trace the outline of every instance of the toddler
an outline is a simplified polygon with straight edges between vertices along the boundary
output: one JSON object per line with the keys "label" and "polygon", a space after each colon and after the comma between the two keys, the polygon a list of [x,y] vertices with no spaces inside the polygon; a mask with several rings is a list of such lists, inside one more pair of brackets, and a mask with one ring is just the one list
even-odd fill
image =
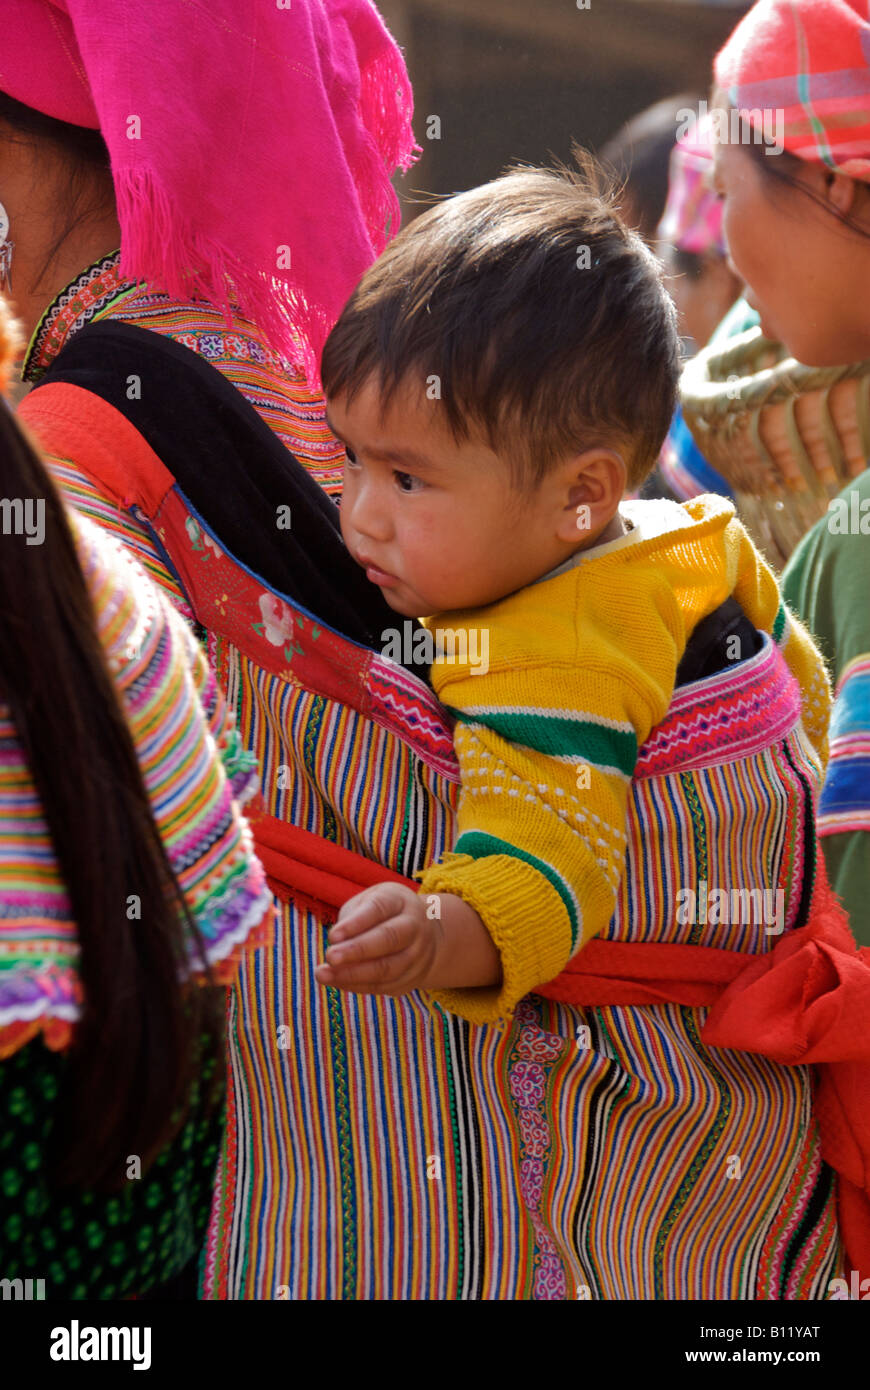
{"label": "toddler", "polygon": [[[347,547],[398,615],[422,617],[439,640],[431,670],[433,688],[455,718],[455,744],[462,784],[454,851],[424,871],[419,892],[384,882],[357,895],[341,910],[318,974],[321,983],[375,994],[427,990],[446,1008],[480,1024],[510,1016],[522,997],[551,981],[610,922],[625,864],[627,800],[639,749],[667,712],[688,641],[699,626],[731,599],[750,634],[771,633],[801,685],[804,727],[819,765],[824,755],[828,687],[813,643],[783,607],[775,578],[724,498],[705,496],[689,502],[625,501],[653,467],[673,413],[680,363],[675,313],[650,250],[622,224],[588,164],[581,172],[524,168],[434,206],[406,228],[363,278],[327,341],[322,369],[331,426],[347,449],[340,522]],[[752,655],[738,635],[727,655],[735,661]],[[466,659],[471,650],[488,653],[486,664]]]}

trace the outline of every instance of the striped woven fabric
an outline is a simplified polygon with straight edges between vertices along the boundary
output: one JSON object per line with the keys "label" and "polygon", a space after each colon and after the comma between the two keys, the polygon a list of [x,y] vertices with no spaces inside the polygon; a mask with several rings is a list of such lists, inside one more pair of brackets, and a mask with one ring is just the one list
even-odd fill
{"label": "striped woven fabric", "polygon": [[304,376],[273,352],[251,324],[237,317],[229,327],[222,312],[204,303],[177,304],[161,293],[143,293],[142,287],[123,282],[119,270],[120,253],[115,253],[90,266],[47,310],[36,330],[22,370],[25,379],[37,382],[70,333],[87,323],[111,316],[173,338],[207,359],[241,391],[284,444],[302,460],[316,481],[332,496],[340,493],[345,450],[326,427],[324,399],[307,385]]}
{"label": "striped woven fabric", "polygon": [[855,658],[845,667],[837,684],[831,726],[831,749],[829,766],[819,805],[819,835],[826,836],[855,830],[870,831],[870,653]]}
{"label": "striped woven fabric", "polygon": [[[468,1024],[413,995],[397,1000],[340,994],[315,983],[328,925],[315,915],[282,903],[276,940],[248,957],[229,1002],[229,1114],[204,1262],[203,1296],[218,1299],[823,1299],[842,1270],[831,1172],[820,1159],[809,1072],[743,1053],[712,1052],[699,1041],[705,1010],[677,1005],[577,1008],[528,995],[508,1028]],[[199,618],[208,607],[211,651],[246,745],[260,759],[262,808],[409,876],[451,846],[457,789],[448,729],[422,683],[380,659],[367,662],[336,633],[309,631],[310,616],[236,566],[213,536],[190,533],[177,492],[151,526],[189,584]],[[812,877],[813,801],[820,768],[798,716],[794,686],[775,644],[768,642],[737,682],[729,671],[685,690],[640,755],[641,772],[631,787],[626,870],[609,935],[620,940],[687,941],[748,952],[769,950],[779,926],[799,925]],[[324,639],[344,645],[343,663],[364,677],[341,700],[322,694],[315,657]],[[713,889],[765,889],[783,908],[773,923],[763,910],[707,911]],[[69,460],[56,460],[58,475],[97,521],[107,520],[107,503]],[[115,510],[111,528],[138,548],[149,542],[136,519]],[[173,586],[165,559],[152,541],[151,569]],[[724,735],[704,743],[711,721]]]}
{"label": "striped woven fabric", "polygon": [[[188,630],[168,605],[156,602],[156,594],[130,556],[85,519],[72,515],[79,558],[94,605],[98,630],[128,720],[157,824],[217,979],[231,979],[240,949],[261,921],[271,919],[271,899],[261,865],[254,857],[251,831],[236,804],[249,798],[257,781],[254,759],[244,750],[211,671]],[[78,934],[45,819],[16,731],[5,707],[0,710],[0,1057],[9,1055],[41,1030],[51,1048],[66,1047],[82,1008]],[[194,969],[199,956],[189,944]]]}

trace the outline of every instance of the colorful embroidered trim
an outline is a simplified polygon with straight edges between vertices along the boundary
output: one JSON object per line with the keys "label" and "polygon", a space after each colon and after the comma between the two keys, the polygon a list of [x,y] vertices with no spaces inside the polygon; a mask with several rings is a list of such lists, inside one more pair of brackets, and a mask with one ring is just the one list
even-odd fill
{"label": "colorful embroidered trim", "polygon": [[821,792],[819,810],[819,835],[824,836],[859,830],[870,831],[870,654],[864,654],[852,660],[845,668],[837,684],[831,724],[831,748],[827,776]]}
{"label": "colorful embroidered trim", "polygon": [[765,635],[763,649],[754,657],[703,681],[678,689],[665,718],[640,751],[635,776],[641,778],[729,762],[756,752],[770,741],[785,737],[801,717],[800,691],[778,647]]}

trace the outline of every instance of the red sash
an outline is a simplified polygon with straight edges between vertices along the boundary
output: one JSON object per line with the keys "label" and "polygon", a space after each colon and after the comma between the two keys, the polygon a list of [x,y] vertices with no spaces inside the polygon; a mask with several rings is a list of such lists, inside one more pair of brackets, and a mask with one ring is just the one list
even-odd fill
{"label": "red sash", "polygon": [[857,948],[846,915],[827,880],[823,859],[819,854],[815,889],[807,925],[782,936],[770,953],[750,956],[700,946],[590,941],[557,979],[537,991],[547,997],[590,1006],[667,1002],[712,1006],[700,1035],[706,1046],[759,1054],[783,1065],[814,1065],[814,1110],[819,1125],[822,1157],[838,1173],[838,1213],[841,1238],[851,1267],[870,1277],[870,948]]}
{"label": "red sash", "polygon": [[313,912],[328,922],[334,921],[341,906],[364,888],[385,881],[401,883],[417,892],[419,885],[375,861],[332,843],[318,835],[264,814],[251,813],[250,808],[247,813],[253,830],[257,853],[266,871],[268,884],[276,896]]}

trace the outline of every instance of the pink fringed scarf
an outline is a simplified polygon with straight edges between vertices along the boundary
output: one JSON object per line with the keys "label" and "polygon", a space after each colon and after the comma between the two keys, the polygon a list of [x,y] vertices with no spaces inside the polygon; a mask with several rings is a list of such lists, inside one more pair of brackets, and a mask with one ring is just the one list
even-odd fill
{"label": "pink fringed scarf", "polygon": [[42,0],[4,0],[0,34],[0,90],[51,117],[101,130],[110,153],[122,238],[122,272],[182,298],[201,298],[224,309],[233,303],[266,334],[272,345],[316,380],[322,343],[356,282],[399,226],[399,204],[389,179],[395,168],[408,169],[416,150],[410,124],[413,97],[402,57],[370,0]]}

